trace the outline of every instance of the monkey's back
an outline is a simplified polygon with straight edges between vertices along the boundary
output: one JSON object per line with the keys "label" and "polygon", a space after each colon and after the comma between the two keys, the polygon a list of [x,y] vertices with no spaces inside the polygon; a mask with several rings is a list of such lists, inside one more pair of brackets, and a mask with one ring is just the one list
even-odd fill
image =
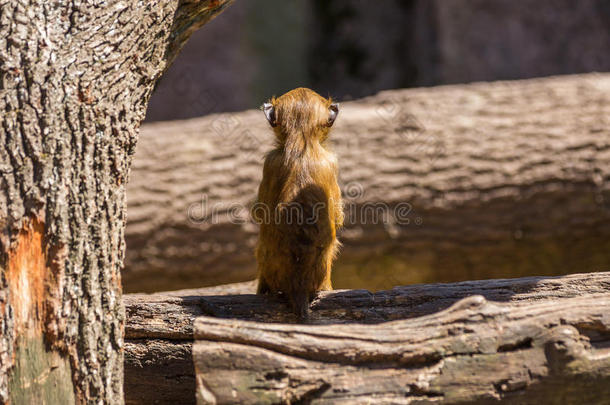
{"label": "monkey's back", "polygon": [[305,305],[315,292],[332,288],[330,280],[331,265],[339,244],[336,238],[336,229],[342,219],[340,193],[337,181],[337,165],[334,155],[320,146],[314,146],[305,151],[299,158],[286,159],[285,152],[279,149],[273,151],[266,157],[258,201],[267,211],[267,218],[255,217],[261,224],[258,244],[256,249],[259,277],[259,293],[280,291],[291,297],[298,313],[303,310],[300,306]]}

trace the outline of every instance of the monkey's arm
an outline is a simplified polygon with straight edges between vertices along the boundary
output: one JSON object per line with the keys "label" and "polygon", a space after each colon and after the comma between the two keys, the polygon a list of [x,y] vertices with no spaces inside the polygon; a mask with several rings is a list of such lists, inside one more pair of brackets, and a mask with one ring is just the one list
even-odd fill
{"label": "monkey's arm", "polygon": [[261,198],[261,190],[263,190],[265,180],[264,178],[260,185],[256,201],[255,202],[250,209],[250,213],[255,222],[259,224],[263,223],[266,219],[268,210],[264,202]]}
{"label": "monkey's arm", "polygon": [[253,218],[255,222],[259,224],[264,222],[266,219],[268,210],[265,203],[261,197],[261,191],[263,189],[265,182],[265,178],[260,184],[257,198],[250,210],[251,217]]}
{"label": "monkey's arm", "polygon": [[273,197],[277,192],[279,165],[278,158],[278,153],[274,150],[268,154],[265,160],[263,168],[263,176],[258,191],[257,199],[255,203],[251,208],[250,212],[253,219],[260,224],[264,222],[269,223],[272,217],[275,206]]}
{"label": "monkey's arm", "polygon": [[333,190],[331,200],[334,205],[335,223],[336,229],[342,228],[344,223],[344,206],[343,201],[341,197],[341,193],[340,189],[338,185],[336,185]]}
{"label": "monkey's arm", "polygon": [[338,229],[343,227],[344,221],[344,206],[343,202],[339,197],[339,201],[336,205],[336,228]]}

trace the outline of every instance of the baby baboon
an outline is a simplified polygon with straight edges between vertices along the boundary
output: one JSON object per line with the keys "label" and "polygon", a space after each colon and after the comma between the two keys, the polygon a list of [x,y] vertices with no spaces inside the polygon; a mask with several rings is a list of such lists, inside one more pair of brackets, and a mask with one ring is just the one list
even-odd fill
{"label": "baby baboon", "polygon": [[330,129],[338,114],[338,105],[307,88],[297,88],[263,105],[263,110],[275,134],[277,147],[268,153],[264,164],[263,175],[258,194],[258,201],[252,212],[255,219],[261,226],[256,252],[258,267],[258,294],[282,292],[288,297],[297,316],[302,320],[308,319],[309,304],[315,293],[321,290],[331,290],[331,266],[340,245],[336,237],[336,231],[343,225],[343,215],[341,195],[337,180],[338,169],[336,156],[328,149],[327,142]]}

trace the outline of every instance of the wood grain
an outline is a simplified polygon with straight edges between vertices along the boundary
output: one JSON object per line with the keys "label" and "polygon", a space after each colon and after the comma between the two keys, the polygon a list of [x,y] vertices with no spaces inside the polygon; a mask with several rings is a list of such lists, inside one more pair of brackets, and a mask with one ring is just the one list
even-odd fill
{"label": "wood grain", "polygon": [[561,302],[534,302],[516,306],[488,302],[483,296],[475,295],[460,300],[446,310],[419,318],[372,325],[359,324],[318,326],[271,324],[200,317],[196,319],[193,353],[196,372],[198,403],[246,404],[305,402],[315,404],[356,403],[412,403],[424,400],[446,403],[509,400],[525,403],[576,403],[584,399],[588,403],[607,402],[610,394],[610,294],[568,298]]}
{"label": "wood grain", "polygon": [[[421,399],[466,398],[452,387],[462,384],[469,393],[480,399],[509,398],[513,390],[544,395],[567,374],[550,380],[545,349],[576,330],[570,351],[582,346],[592,368],[581,368],[582,374],[568,376],[575,379],[574,395],[583,395],[582,388],[608,380],[607,348],[610,343],[610,327],[607,315],[610,303],[610,272],[558,276],[407,286],[374,293],[364,290],[340,290],[322,293],[312,304],[311,325],[299,325],[282,297],[253,295],[254,282],[203,289],[153,294],[129,294],[124,297],[127,316],[125,358],[125,395],[128,404],[150,403],[162,390],[170,401],[179,398],[181,403],[194,403],[196,382],[193,364],[193,350],[201,381],[218,402],[242,400],[246,403],[298,401],[317,398],[321,401],[394,401],[398,403]],[[482,377],[470,382],[466,377],[470,371]],[[235,398],[230,387],[242,387]],[[605,392],[596,388],[595,395]]]}

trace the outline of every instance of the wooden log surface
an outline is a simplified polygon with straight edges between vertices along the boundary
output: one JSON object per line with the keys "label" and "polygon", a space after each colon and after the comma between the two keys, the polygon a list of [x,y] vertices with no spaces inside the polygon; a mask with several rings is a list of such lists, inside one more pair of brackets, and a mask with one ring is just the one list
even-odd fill
{"label": "wooden log surface", "polygon": [[[578,270],[588,272],[610,268],[610,74],[606,73],[389,91],[365,99],[343,103],[331,141],[340,161],[340,181],[346,204],[347,225],[340,238],[344,244],[332,278],[336,287],[379,289],[405,284],[489,278],[564,274]],[[123,279],[125,291],[158,291],[249,280],[255,277],[253,250],[258,228],[249,220],[248,207],[255,199],[264,153],[271,148],[273,137],[260,110],[220,114],[190,120],[143,125],[128,187],[127,249]],[[381,204],[385,219],[373,222],[371,203]],[[201,102],[214,102],[202,96]]]}
{"label": "wooden log surface", "polygon": [[363,290],[339,290],[321,293],[313,303],[311,325],[298,325],[282,297],[254,296],[252,282],[222,287],[150,295],[130,293],[124,297],[127,319],[125,342],[125,394],[127,404],[160,403],[195,403],[195,390],[202,401],[215,399],[219,403],[408,403],[432,401],[448,403],[477,400],[483,403],[501,400],[516,403],[577,403],[603,403],[610,393],[610,274],[601,272],[558,277],[542,277],[409,286],[373,293]]}

